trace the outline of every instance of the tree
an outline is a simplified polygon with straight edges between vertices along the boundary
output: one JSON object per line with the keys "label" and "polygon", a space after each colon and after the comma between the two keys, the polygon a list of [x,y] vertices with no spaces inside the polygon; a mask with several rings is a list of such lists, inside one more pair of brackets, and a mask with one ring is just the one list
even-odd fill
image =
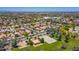
{"label": "tree", "polygon": [[58,41],[61,41],[62,37],[62,35],[59,35]]}
{"label": "tree", "polygon": [[64,26],[64,28],[67,32],[68,31],[70,27],[67,25],[68,26]]}
{"label": "tree", "polygon": [[12,41],[12,46],[15,48],[19,47],[17,45],[17,41],[18,40],[14,39]]}
{"label": "tree", "polygon": [[69,39],[69,36],[68,35],[66,36],[64,41],[67,43]]}
{"label": "tree", "polygon": [[41,43],[44,43],[44,38],[42,38],[40,39]]}
{"label": "tree", "polygon": [[33,41],[32,43],[31,39],[29,39],[29,44],[32,45],[33,45]]}
{"label": "tree", "polygon": [[35,26],[35,23],[31,23],[32,26]]}
{"label": "tree", "polygon": [[77,37],[78,33],[74,32],[72,32],[72,37],[75,38]]}
{"label": "tree", "polygon": [[15,34],[15,37],[19,37],[19,35],[17,34]]}
{"label": "tree", "polygon": [[25,31],[24,36],[28,36],[29,34],[30,33],[26,32]]}
{"label": "tree", "polygon": [[67,31],[65,29],[63,25],[62,27],[60,27],[59,31],[64,35],[65,35]]}
{"label": "tree", "polygon": [[73,19],[70,19],[72,27],[73,27],[73,31],[75,28],[75,23],[73,17],[71,18]]}

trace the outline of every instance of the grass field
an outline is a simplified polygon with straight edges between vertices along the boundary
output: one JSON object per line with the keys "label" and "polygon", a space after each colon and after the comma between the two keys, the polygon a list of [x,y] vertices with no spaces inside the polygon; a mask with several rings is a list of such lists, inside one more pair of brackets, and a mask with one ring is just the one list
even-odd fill
{"label": "grass field", "polygon": [[[73,46],[79,46],[79,40],[74,39],[70,39],[68,43],[66,43],[63,41],[58,41],[54,43],[49,44],[45,43],[43,45],[36,47],[31,46],[24,48],[20,49],[18,48],[14,48],[11,50],[16,51],[73,51],[71,50],[75,47]],[[66,46],[66,49],[63,49],[60,47],[64,44],[66,44],[67,48]]]}

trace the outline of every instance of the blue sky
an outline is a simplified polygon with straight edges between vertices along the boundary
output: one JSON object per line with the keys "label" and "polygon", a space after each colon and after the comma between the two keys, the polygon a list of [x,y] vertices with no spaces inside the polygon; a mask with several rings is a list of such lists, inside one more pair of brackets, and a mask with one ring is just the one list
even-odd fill
{"label": "blue sky", "polygon": [[79,7],[0,7],[0,12],[79,12]]}

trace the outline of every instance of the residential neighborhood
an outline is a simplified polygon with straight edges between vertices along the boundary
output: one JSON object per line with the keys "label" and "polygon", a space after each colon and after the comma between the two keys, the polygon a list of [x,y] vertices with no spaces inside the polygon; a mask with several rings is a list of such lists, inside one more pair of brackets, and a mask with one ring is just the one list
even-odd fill
{"label": "residential neighborhood", "polygon": [[79,51],[79,13],[0,13],[0,51],[77,51],[75,50]]}

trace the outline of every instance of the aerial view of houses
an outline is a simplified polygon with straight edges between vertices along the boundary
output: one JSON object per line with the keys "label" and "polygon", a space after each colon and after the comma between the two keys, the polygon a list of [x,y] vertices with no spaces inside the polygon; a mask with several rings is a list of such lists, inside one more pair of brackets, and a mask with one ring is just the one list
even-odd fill
{"label": "aerial view of houses", "polygon": [[0,51],[79,51],[79,13],[75,12],[44,12],[46,13],[42,12],[32,12],[28,13],[30,12],[26,13],[28,12],[21,13],[15,12],[13,13],[0,13]]}
{"label": "aerial view of houses", "polygon": [[79,50],[79,14],[77,13],[3,13],[5,14],[0,14],[0,50],[3,51],[11,51],[9,50],[16,51],[56,51],[71,50]]}

